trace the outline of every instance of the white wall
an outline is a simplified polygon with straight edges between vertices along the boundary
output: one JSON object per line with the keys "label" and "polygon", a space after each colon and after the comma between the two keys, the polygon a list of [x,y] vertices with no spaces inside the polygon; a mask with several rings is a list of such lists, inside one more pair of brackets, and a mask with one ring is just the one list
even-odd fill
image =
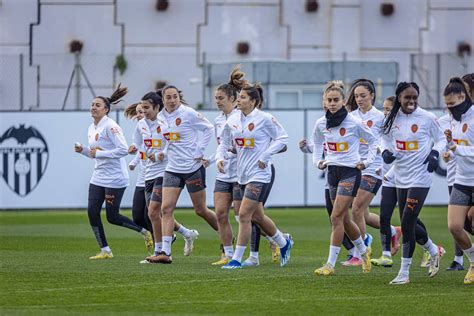
{"label": "white wall", "polygon": [[[2,114],[0,124],[0,138],[9,127],[25,124],[25,128],[32,126],[40,132],[46,141],[49,151],[49,159],[43,176],[36,187],[26,196],[19,196],[9,188],[3,178],[3,171],[0,175],[0,209],[47,208],[86,208],[88,185],[93,168],[93,161],[73,151],[74,142],[86,143],[87,128],[91,122],[90,114],[86,112],[18,112]],[[274,156],[274,162],[276,169],[276,180],[268,201],[268,206],[291,206],[324,205],[324,181],[319,170],[315,169],[311,161],[311,155],[305,155],[298,149],[298,141],[305,137],[310,137],[315,120],[323,114],[319,111],[272,111],[285,128],[289,135],[288,151]],[[435,175],[433,184],[426,204],[446,204],[448,199],[445,179]],[[212,206],[215,177],[215,165],[207,168],[207,203]],[[129,142],[135,123],[124,119],[122,113],[112,112],[111,117],[119,121]],[[125,192],[122,207],[131,207],[136,172],[130,172],[130,185]],[[3,170],[3,159],[2,149],[19,145],[11,139],[0,144],[0,169]],[[183,191],[178,206],[192,206],[188,194]],[[203,112],[204,115],[212,121],[218,112]],[[213,141],[205,153],[209,155],[215,150],[216,145]],[[9,174],[12,174],[15,167],[12,162],[9,167]],[[373,203],[378,204],[378,196]],[[127,161],[132,159],[128,156]]]}

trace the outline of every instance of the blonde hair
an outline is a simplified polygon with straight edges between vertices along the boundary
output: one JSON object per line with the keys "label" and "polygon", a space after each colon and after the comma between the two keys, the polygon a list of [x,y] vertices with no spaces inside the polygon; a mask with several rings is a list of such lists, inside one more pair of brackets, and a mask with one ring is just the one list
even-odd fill
{"label": "blonde hair", "polygon": [[140,104],[141,106],[141,102],[137,102],[137,103],[132,104],[126,107],[124,111],[124,116],[128,119],[134,119],[137,115],[137,108]]}
{"label": "blonde hair", "polygon": [[323,91],[323,97],[325,98],[328,92],[329,93],[331,91],[339,91],[344,99],[345,97],[345,88],[343,82],[339,80],[332,80],[327,83]]}

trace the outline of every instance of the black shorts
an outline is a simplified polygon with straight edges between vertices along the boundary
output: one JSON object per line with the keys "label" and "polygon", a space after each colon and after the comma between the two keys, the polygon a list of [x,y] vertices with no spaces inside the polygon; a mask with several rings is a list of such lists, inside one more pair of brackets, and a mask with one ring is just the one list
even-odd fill
{"label": "black shorts", "polygon": [[158,178],[151,180],[149,180],[145,181],[145,197],[147,202],[152,201],[158,202],[161,203],[162,199],[163,177],[158,177]]}
{"label": "black shorts", "polygon": [[327,180],[329,188],[330,195],[332,200],[335,200],[337,195],[350,196],[355,197],[360,186],[361,178],[361,171],[356,168],[337,166],[329,166],[328,169]]}
{"label": "black shorts", "polygon": [[240,188],[242,197],[244,197],[254,201],[261,202],[265,204],[271,190],[271,183],[254,182],[250,182],[244,185],[240,185]]}
{"label": "black shorts", "polygon": [[451,205],[470,206],[474,206],[474,186],[467,186],[454,183],[450,196],[450,199],[449,204]]}
{"label": "black shorts", "polygon": [[214,189],[214,193],[228,193],[232,194],[232,200],[235,201],[241,201],[242,199],[242,193],[241,195],[240,185],[236,182],[228,183],[230,182],[225,182],[220,180],[216,180]]}
{"label": "black shorts", "polygon": [[360,184],[359,189],[364,190],[375,195],[376,195],[382,184],[382,180],[374,177],[370,175],[363,175]]}
{"label": "black shorts", "polygon": [[192,173],[188,173],[184,174],[166,171],[165,172],[163,180],[163,187],[179,188],[183,189],[185,185],[189,193],[193,193],[198,192],[206,188],[206,171],[204,166],[201,166],[199,169]]}

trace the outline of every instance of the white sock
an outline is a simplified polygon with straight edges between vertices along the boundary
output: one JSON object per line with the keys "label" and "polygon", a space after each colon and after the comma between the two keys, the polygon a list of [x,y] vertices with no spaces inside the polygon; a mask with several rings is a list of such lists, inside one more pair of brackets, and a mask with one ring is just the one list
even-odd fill
{"label": "white sock", "polygon": [[259,252],[252,252],[251,250],[250,254],[250,258],[251,257],[258,260],[259,258]]}
{"label": "white sock", "polygon": [[185,227],[184,225],[180,225],[179,230],[178,228],[178,233],[179,233],[184,237],[190,237],[190,230]]}
{"label": "white sock", "polygon": [[399,273],[407,276],[409,275],[409,272],[410,266],[412,262],[412,258],[403,258],[402,256],[401,261],[401,267]]}
{"label": "white sock", "polygon": [[232,260],[235,260],[239,262],[242,262],[242,260],[246,247],[247,246],[241,246],[237,245],[235,251],[234,256],[233,254]]}
{"label": "white sock", "polygon": [[435,245],[429,237],[428,240],[422,247],[431,254],[430,255],[430,256],[434,256],[438,254],[438,248],[436,244]]}
{"label": "white sock", "polygon": [[358,259],[361,259],[361,255],[359,251],[358,251],[356,247],[353,248],[354,250],[353,258],[354,257]]}
{"label": "white sock", "polygon": [[145,235],[148,231],[144,228],[142,228],[141,233],[143,235]]}
{"label": "white sock", "polygon": [[162,236],[163,245],[162,250],[167,256],[171,255],[171,247],[173,236]]}
{"label": "white sock", "polygon": [[111,250],[109,246],[105,246],[107,247],[102,247],[101,250],[105,252],[111,252]]}
{"label": "white sock", "polygon": [[463,256],[455,256],[454,259],[454,261],[460,264],[461,265],[463,265]]}
{"label": "white sock", "polygon": [[392,224],[390,227],[391,229],[391,235],[392,237],[396,235],[396,233],[397,233],[395,228]]}
{"label": "white sock", "polygon": [[286,246],[287,242],[285,238],[281,232],[282,231],[277,230],[276,234],[275,235],[271,237],[274,242],[281,248],[284,248],[282,247]]}
{"label": "white sock", "polygon": [[471,265],[474,264],[474,244],[472,244],[470,248],[463,250],[463,251],[468,258]]}
{"label": "white sock", "polygon": [[239,215],[235,215],[235,219],[238,224],[239,222]]}
{"label": "white sock", "polygon": [[366,253],[367,250],[363,240],[362,237],[357,238],[359,239],[353,240],[352,239],[352,243],[357,247],[357,249],[361,255]]}
{"label": "white sock", "polygon": [[391,252],[389,251],[383,251],[382,254],[385,258],[386,257],[391,258]]}
{"label": "white sock", "polygon": [[356,252],[356,247],[354,247],[350,249],[349,248],[348,253],[349,255],[354,256],[354,255]]}
{"label": "white sock", "polygon": [[163,245],[163,243],[161,242],[155,242],[155,247],[154,251],[157,253],[162,251]]}
{"label": "white sock", "polygon": [[327,263],[331,264],[332,267],[336,267],[335,266],[341,247],[333,246],[331,244],[329,251],[329,256],[327,262]]}
{"label": "white sock", "polygon": [[223,247],[224,249],[225,256],[229,258],[233,257],[234,253],[234,250],[232,245],[230,246],[225,246]]}

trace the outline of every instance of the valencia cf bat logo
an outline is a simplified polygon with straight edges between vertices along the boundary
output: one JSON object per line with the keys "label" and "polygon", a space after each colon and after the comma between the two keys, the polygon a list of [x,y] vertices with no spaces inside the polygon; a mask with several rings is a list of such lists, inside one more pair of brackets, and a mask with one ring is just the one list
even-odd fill
{"label": "valencia cf bat logo", "polygon": [[418,129],[418,125],[417,124],[413,124],[411,127],[411,131],[414,133],[416,133]]}
{"label": "valencia cf bat logo", "polygon": [[11,126],[0,138],[0,164],[1,176],[9,188],[19,196],[25,196],[35,189],[45,172],[48,162],[49,155],[47,143],[44,138],[37,129],[32,126],[26,128],[22,123],[19,127]]}
{"label": "valencia cf bat logo", "polygon": [[180,118],[178,118],[175,120],[176,126],[179,126],[181,123],[182,122]]}
{"label": "valencia cf bat logo", "polygon": [[368,122],[367,120],[367,125],[370,129],[373,125],[373,121],[371,120],[370,120]]}
{"label": "valencia cf bat logo", "polygon": [[346,129],[342,127],[343,128],[340,128],[339,132],[341,136],[344,136],[346,133]]}
{"label": "valencia cf bat logo", "polygon": [[468,129],[468,124],[466,123],[464,124],[463,124],[462,128],[462,132],[465,133],[466,133],[466,132]]}
{"label": "valencia cf bat logo", "polygon": [[252,123],[251,122],[248,126],[249,131],[252,131],[254,129],[255,125]]}

